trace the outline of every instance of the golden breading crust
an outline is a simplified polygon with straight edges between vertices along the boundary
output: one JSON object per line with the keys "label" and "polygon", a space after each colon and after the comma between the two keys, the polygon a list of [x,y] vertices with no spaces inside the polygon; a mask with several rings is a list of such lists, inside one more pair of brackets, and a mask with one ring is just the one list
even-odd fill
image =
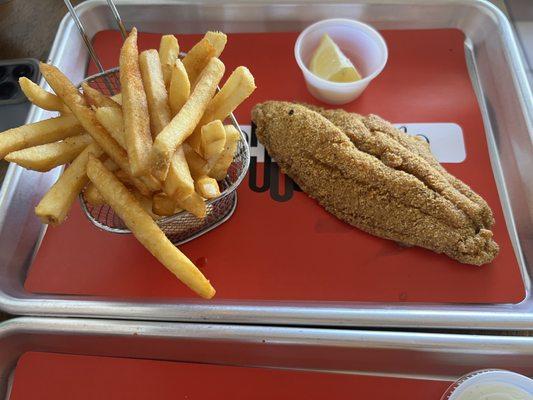
{"label": "golden breading crust", "polygon": [[[256,105],[252,113],[252,118],[257,127],[257,136],[280,166],[302,189],[338,218],[369,233],[409,245],[416,245],[444,254],[463,263],[481,265],[492,261],[498,252],[498,246],[492,239],[492,232],[485,227],[478,203],[457,191],[426,163],[423,170],[415,168],[415,163],[420,157],[404,150],[381,135],[374,141],[363,142],[368,150],[378,151],[388,146],[401,154],[385,155],[385,162],[376,156],[360,150],[341,129],[315,111],[298,104],[272,101]],[[402,166],[404,158],[408,159],[403,170],[394,168],[401,156]],[[350,131],[354,131],[355,122],[350,119]],[[359,128],[368,130],[365,124],[357,123]],[[428,180],[433,183],[434,189],[427,185]]]}

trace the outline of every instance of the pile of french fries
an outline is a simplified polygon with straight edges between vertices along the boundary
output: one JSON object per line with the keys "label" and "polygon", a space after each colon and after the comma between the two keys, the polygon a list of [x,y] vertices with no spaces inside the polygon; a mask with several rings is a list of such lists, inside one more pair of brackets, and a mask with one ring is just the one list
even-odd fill
{"label": "pile of french fries", "polygon": [[108,204],[143,245],[166,267],[190,288],[203,298],[213,298],[215,291],[211,284],[188,258],[170,242],[154,220],[185,209],[201,219],[206,215],[205,200],[220,196],[219,181],[224,179],[231,164],[240,139],[239,131],[232,125],[223,125],[226,119],[255,89],[254,77],[246,67],[236,67],[217,93],[217,88],[225,72],[225,66],[219,58],[227,42],[227,36],[220,32],[208,32],[181,60],[178,41],[174,35],[163,35],[158,52],[155,48],[138,53],[137,32],[134,27],[123,44],[120,54],[120,75],[121,93],[110,97],[84,83],[81,92],[53,65],[40,64],[41,72],[55,93],[48,92],[26,78],[20,78],[21,88],[32,103],[44,109],[59,112],[61,116],[0,132],[0,157],[26,168],[43,172],[64,164],[69,165],[35,208],[36,215],[46,224],[57,225],[65,220],[73,203],[82,190],[85,200],[94,206]]}

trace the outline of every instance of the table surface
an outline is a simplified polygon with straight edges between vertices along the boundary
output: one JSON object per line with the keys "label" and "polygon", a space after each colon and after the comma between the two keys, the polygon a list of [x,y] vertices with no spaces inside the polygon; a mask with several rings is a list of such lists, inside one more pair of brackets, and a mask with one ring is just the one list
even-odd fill
{"label": "table surface", "polygon": [[[59,24],[67,10],[62,0],[41,0],[37,1],[19,0],[10,0],[0,5],[0,60],[30,57],[42,61],[46,61]],[[498,334],[517,335],[532,335],[533,331],[511,332],[497,332]],[[499,6],[505,11],[504,0],[490,0]],[[489,334],[496,332],[484,331],[466,331],[472,334]],[[73,6],[80,3],[84,0],[72,0]],[[10,316],[0,314],[0,321]],[[452,331],[456,333],[464,333],[464,331]]]}

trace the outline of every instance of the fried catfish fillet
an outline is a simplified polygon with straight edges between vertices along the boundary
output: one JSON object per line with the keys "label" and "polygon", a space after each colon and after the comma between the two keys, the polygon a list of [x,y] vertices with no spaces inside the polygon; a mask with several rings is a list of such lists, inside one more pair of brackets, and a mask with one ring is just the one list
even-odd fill
{"label": "fried catfish fillet", "polygon": [[271,101],[254,106],[252,118],[257,127],[256,132],[258,138],[284,171],[310,196],[315,199],[328,211],[340,219],[368,233],[408,245],[416,245],[448,256],[463,263],[479,265],[491,262],[498,253],[498,245],[492,240],[492,215],[485,202],[465,185],[458,184],[429,161],[433,158],[417,147],[416,151],[403,145],[396,139],[378,129],[371,130],[365,123],[373,124],[377,117],[363,118],[354,114],[354,118],[344,122],[336,115],[330,115],[321,110],[328,118],[302,105],[285,102]]}

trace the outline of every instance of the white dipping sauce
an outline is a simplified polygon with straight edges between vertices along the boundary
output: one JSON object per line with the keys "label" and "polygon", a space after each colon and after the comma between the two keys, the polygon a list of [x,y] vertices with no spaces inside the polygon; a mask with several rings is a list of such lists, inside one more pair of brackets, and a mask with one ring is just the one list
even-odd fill
{"label": "white dipping sauce", "polygon": [[475,384],[460,392],[455,392],[452,398],[455,400],[533,400],[533,396],[522,389],[516,386],[505,383],[495,381],[493,382],[486,382]]}

